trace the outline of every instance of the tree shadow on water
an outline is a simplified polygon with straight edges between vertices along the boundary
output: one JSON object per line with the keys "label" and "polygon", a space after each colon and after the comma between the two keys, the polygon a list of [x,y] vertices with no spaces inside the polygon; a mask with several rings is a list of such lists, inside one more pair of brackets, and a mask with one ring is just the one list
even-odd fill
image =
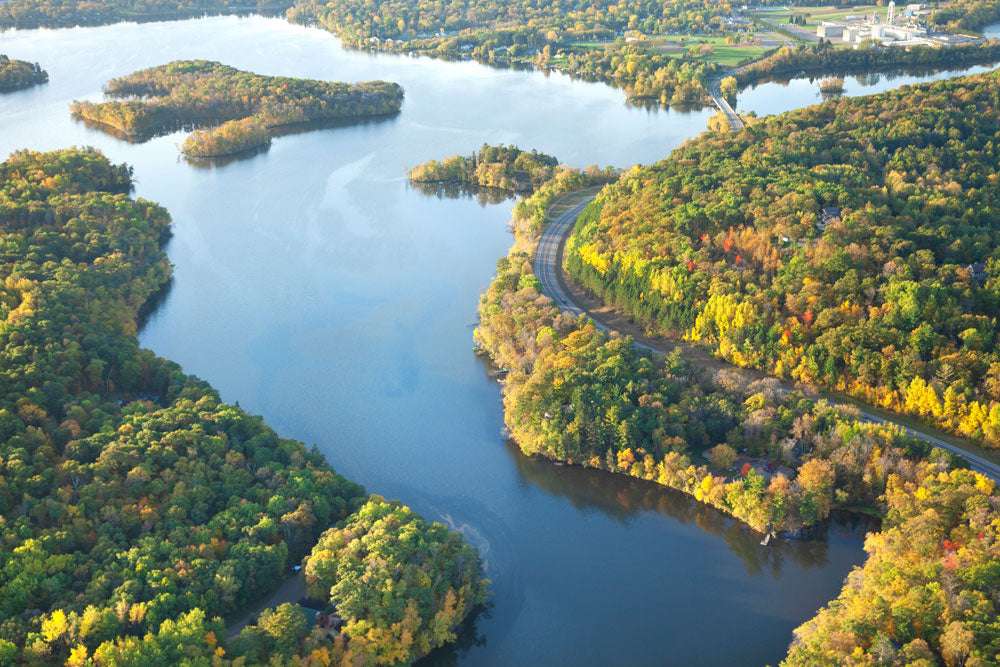
{"label": "tree shadow on water", "polygon": [[456,631],[456,640],[432,651],[428,655],[414,663],[415,667],[452,667],[461,663],[465,656],[473,649],[486,647],[487,638],[479,632],[478,627],[479,623],[492,618],[493,603],[489,602],[485,605],[478,608],[466,618]]}
{"label": "tree shadow on water", "polygon": [[514,442],[508,441],[507,446],[524,484],[532,484],[548,494],[565,499],[578,509],[598,511],[625,524],[648,512],[654,512],[684,524],[694,523],[703,531],[723,540],[733,554],[738,556],[751,576],[768,575],[777,578],[781,576],[784,563],[789,560],[804,569],[822,568],[829,563],[829,543],[831,535],[861,543],[866,532],[877,529],[877,522],[870,517],[842,512],[834,513],[829,519],[803,532],[801,539],[774,539],[766,546],[760,544],[763,536],[719,510],[699,502],[687,494],[646,481],[598,470],[556,463],[543,458],[530,457],[522,453]]}
{"label": "tree shadow on water", "polygon": [[500,189],[453,182],[424,182],[408,181],[411,188],[424,195],[441,199],[474,199],[483,207],[502,203],[508,200],[516,199],[520,194]]}

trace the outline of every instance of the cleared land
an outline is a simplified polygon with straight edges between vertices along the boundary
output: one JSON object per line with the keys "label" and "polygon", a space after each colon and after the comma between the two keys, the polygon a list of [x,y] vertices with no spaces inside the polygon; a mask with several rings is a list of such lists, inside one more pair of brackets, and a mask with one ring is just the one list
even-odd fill
{"label": "cleared land", "polygon": [[[697,61],[710,62],[726,67],[734,67],[740,62],[748,58],[757,58],[763,55],[766,49],[774,45],[774,39],[767,35],[759,35],[762,41],[761,45],[750,43],[726,44],[726,38],[701,35],[658,35],[630,42],[629,46],[646,49],[651,52],[664,54],[671,57],[681,57],[689,52],[692,48],[697,49],[704,45],[712,45],[712,52],[696,57]],[[571,42],[566,45],[576,49],[587,49],[602,50],[612,42]]]}

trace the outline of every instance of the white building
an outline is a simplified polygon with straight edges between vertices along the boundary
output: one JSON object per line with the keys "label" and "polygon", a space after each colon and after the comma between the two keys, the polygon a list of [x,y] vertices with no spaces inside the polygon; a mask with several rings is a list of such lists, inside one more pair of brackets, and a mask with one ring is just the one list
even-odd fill
{"label": "white building", "polygon": [[817,27],[817,36],[822,38],[839,37],[843,35],[845,29],[843,25],[829,22],[824,22]]}

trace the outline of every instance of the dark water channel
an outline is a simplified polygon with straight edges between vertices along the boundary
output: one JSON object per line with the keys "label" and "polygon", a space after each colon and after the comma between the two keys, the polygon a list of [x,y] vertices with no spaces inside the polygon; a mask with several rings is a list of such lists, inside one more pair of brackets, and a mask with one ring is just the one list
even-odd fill
{"label": "dark water channel", "polygon": [[[657,161],[684,140],[702,131],[712,111],[649,111],[627,106],[620,91],[554,74],[495,70],[478,65],[344,51],[332,35],[275,19],[217,17],[191,21],[0,33],[0,52],[41,63],[52,77],[46,85],[0,97],[0,153],[90,144],[135,167],[138,195],[163,203],[173,215],[175,236],[167,248],[175,269],[173,284],[146,321],[141,343],[215,385],[225,399],[261,415],[282,435],[317,444],[338,472],[462,530],[485,557],[495,593],[492,609],[476,618],[457,647],[431,657],[437,664],[490,665],[758,665],[781,660],[794,628],[837,594],[846,573],[863,559],[864,523],[840,518],[815,540],[760,547],[759,536],[683,496],[613,476],[526,459],[504,440],[499,388],[471,349],[477,299],[512,240],[507,228],[513,201],[427,196],[406,185],[403,169],[425,160],[473,150],[485,141],[514,143],[554,154],[569,164],[629,165]],[[390,79],[407,89],[402,113],[388,119],[277,137],[269,150],[222,166],[189,165],[177,155],[182,132],[131,145],[71,120],[67,107],[72,98],[98,100],[106,79],[179,58],[205,58],[264,73],[341,80]],[[742,97],[740,107],[771,113],[817,102],[815,84],[762,85]],[[849,83],[849,92],[873,91],[902,83],[883,79],[874,85]]]}

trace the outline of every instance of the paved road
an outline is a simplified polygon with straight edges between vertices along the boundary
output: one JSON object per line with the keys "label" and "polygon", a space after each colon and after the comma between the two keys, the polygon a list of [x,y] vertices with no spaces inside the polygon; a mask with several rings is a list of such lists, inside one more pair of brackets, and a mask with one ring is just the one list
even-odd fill
{"label": "paved road", "polygon": [[[581,202],[574,205],[551,221],[539,241],[533,265],[534,272],[541,282],[543,293],[553,299],[560,308],[576,315],[588,315],[600,329],[611,331],[609,327],[575,303],[568,291],[564,289],[560,279],[561,265],[559,258],[561,247],[572,231],[576,220],[586,206],[595,196],[591,196]],[[864,411],[861,411],[862,418],[870,422],[893,424],[901,428],[912,437],[920,439],[964,457],[972,469],[1000,483],[1000,466],[986,459],[933,436]],[[654,347],[636,341],[636,346],[657,354],[667,354],[667,349]],[[791,387],[783,386],[783,391],[790,391]]]}
{"label": "paved road", "polygon": [[[786,30],[793,33],[798,38],[806,42],[818,43],[820,39],[814,31],[792,24],[780,24],[773,20],[763,18],[758,16],[759,20],[773,28],[778,28]],[[786,37],[786,45],[792,44]],[[780,36],[780,33],[773,33],[776,34]]]}
{"label": "paved road", "polygon": [[[575,315],[590,315],[573,301],[571,296],[563,287],[559,277],[561,266],[558,260],[562,245],[571,233],[577,218],[596,195],[591,195],[581,202],[573,206],[550,222],[539,241],[536,251],[533,268],[542,285],[543,293],[553,299],[560,308]],[[595,326],[606,331],[613,330],[599,320],[591,316]],[[663,352],[637,341],[636,346],[655,353]]]}

